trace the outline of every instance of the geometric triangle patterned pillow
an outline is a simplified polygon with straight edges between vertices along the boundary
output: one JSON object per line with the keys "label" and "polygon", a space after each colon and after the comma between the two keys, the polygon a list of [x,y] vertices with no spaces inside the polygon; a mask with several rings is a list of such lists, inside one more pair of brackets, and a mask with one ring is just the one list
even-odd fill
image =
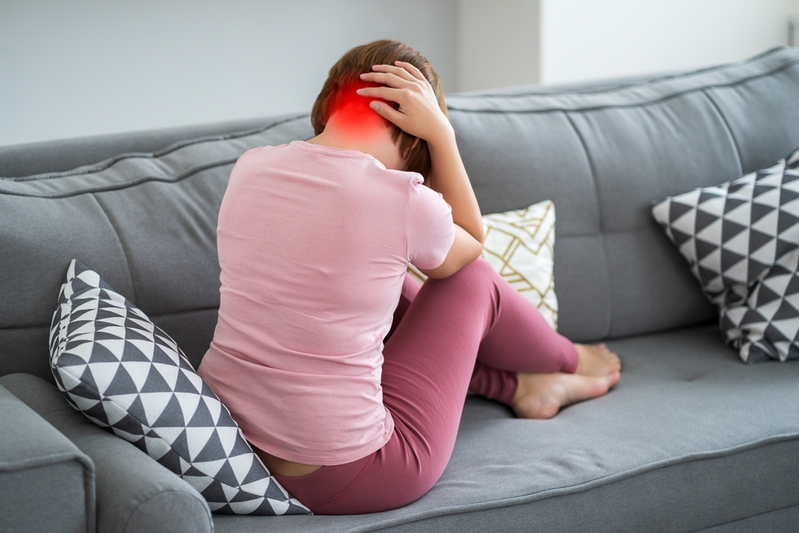
{"label": "geometric triangle patterned pillow", "polygon": [[[481,216],[485,232],[482,255],[497,272],[513,287],[537,308],[553,330],[557,330],[558,303],[554,288],[555,205],[551,200],[545,200],[523,209]],[[423,282],[427,277],[415,267],[409,264],[408,271],[418,282]]]}
{"label": "geometric triangle patterned pillow", "polygon": [[727,343],[737,349],[742,360],[748,364],[770,359],[782,361],[799,358],[799,278],[796,271],[799,266],[799,149],[772,167],[754,172],[714,187],[704,187],[657,202],[652,209],[653,216],[689,263],[692,272],[699,281],[705,294],[720,309],[720,325]]}
{"label": "geometric triangle patterned pillow", "polygon": [[52,320],[50,331],[51,368],[58,386],[72,406],[96,423],[135,445],[198,490],[207,501],[212,511],[224,513],[269,515],[310,514],[310,510],[287,493],[272,476],[251,448],[227,409],[196,373],[176,343],[143,313],[105,283],[97,273],[73,259],[59,294],[59,303]]}

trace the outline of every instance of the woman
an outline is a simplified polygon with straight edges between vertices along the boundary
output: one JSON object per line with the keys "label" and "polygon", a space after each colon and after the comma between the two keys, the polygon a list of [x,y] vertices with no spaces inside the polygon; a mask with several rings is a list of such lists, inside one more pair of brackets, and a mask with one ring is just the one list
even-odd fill
{"label": "woman", "polygon": [[[437,75],[421,54],[396,41],[379,41],[350,50],[332,69],[311,114],[317,136],[308,141],[255,149],[244,154],[233,168],[218,220],[218,244],[222,284],[218,326],[199,372],[232,413],[263,462],[290,493],[318,514],[368,513],[402,506],[422,496],[438,480],[452,452],[467,390],[508,404],[520,418],[550,418],[563,406],[604,394],[619,380],[620,359],[603,346],[575,345],[549,328],[537,311],[481,259],[483,232],[479,208],[458,151]],[[431,278],[420,288],[405,273],[410,261]]]}

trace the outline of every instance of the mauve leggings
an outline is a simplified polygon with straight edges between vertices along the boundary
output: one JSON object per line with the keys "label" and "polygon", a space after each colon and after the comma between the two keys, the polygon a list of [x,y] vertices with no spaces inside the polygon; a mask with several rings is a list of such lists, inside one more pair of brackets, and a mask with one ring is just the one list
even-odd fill
{"label": "mauve leggings", "polygon": [[420,288],[410,277],[406,277],[401,300],[395,314],[394,326],[385,344],[382,374],[383,400],[395,420],[394,434],[385,446],[371,455],[348,464],[324,467],[308,475],[297,477],[275,476],[286,490],[318,514],[354,514],[375,512],[404,506],[424,495],[439,478],[448,462],[454,445],[467,390],[507,404],[512,403],[517,387],[517,371],[540,373],[575,372],[578,354],[571,342],[552,330],[534,307],[496,273],[485,260],[479,259],[452,276],[441,280],[429,280]]}

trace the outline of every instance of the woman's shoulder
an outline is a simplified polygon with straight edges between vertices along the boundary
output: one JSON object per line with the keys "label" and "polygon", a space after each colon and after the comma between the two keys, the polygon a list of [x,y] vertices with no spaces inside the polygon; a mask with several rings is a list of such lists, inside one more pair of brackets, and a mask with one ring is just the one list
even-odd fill
{"label": "woman's shoulder", "polygon": [[243,153],[236,162],[236,166],[239,170],[252,169],[261,169],[268,168],[275,170],[286,167],[292,167],[300,164],[304,159],[303,153],[295,149],[289,143],[280,145],[270,145],[252,148]]}
{"label": "woman's shoulder", "polygon": [[261,156],[267,156],[283,149],[287,148],[288,144],[272,146],[272,145],[261,146],[252,148],[246,151],[239,157],[239,161],[250,158]]}

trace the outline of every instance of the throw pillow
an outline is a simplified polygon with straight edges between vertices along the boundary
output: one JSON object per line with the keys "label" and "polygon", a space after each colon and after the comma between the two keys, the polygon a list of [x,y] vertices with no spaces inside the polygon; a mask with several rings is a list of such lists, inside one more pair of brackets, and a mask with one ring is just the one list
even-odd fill
{"label": "throw pillow", "polygon": [[288,494],[271,475],[251,448],[227,409],[196,373],[176,343],[143,313],[105,283],[96,272],[73,260],[69,266],[50,328],[51,367],[58,386],[73,406],[98,425],[109,428],[117,435],[129,441],[185,480],[204,496],[213,512],[270,515],[307,514],[311,511]]}
{"label": "throw pillow", "polygon": [[[524,209],[482,216],[485,236],[482,255],[502,277],[534,305],[538,308],[544,318],[553,329],[557,329],[558,304],[554,288],[554,255],[553,251],[555,236],[555,210],[553,201],[546,200],[532,205]],[[427,278],[414,265],[409,265],[408,272],[421,283]]]}
{"label": "throw pillow", "polygon": [[652,209],[653,216],[663,227],[667,235],[686,259],[708,298],[719,307],[721,328],[728,344],[737,349],[743,362],[753,363],[771,358],[782,361],[799,357],[799,278],[796,273],[799,262],[799,149],[770,168],[763,169],[714,187],[704,187],[657,202]]}

